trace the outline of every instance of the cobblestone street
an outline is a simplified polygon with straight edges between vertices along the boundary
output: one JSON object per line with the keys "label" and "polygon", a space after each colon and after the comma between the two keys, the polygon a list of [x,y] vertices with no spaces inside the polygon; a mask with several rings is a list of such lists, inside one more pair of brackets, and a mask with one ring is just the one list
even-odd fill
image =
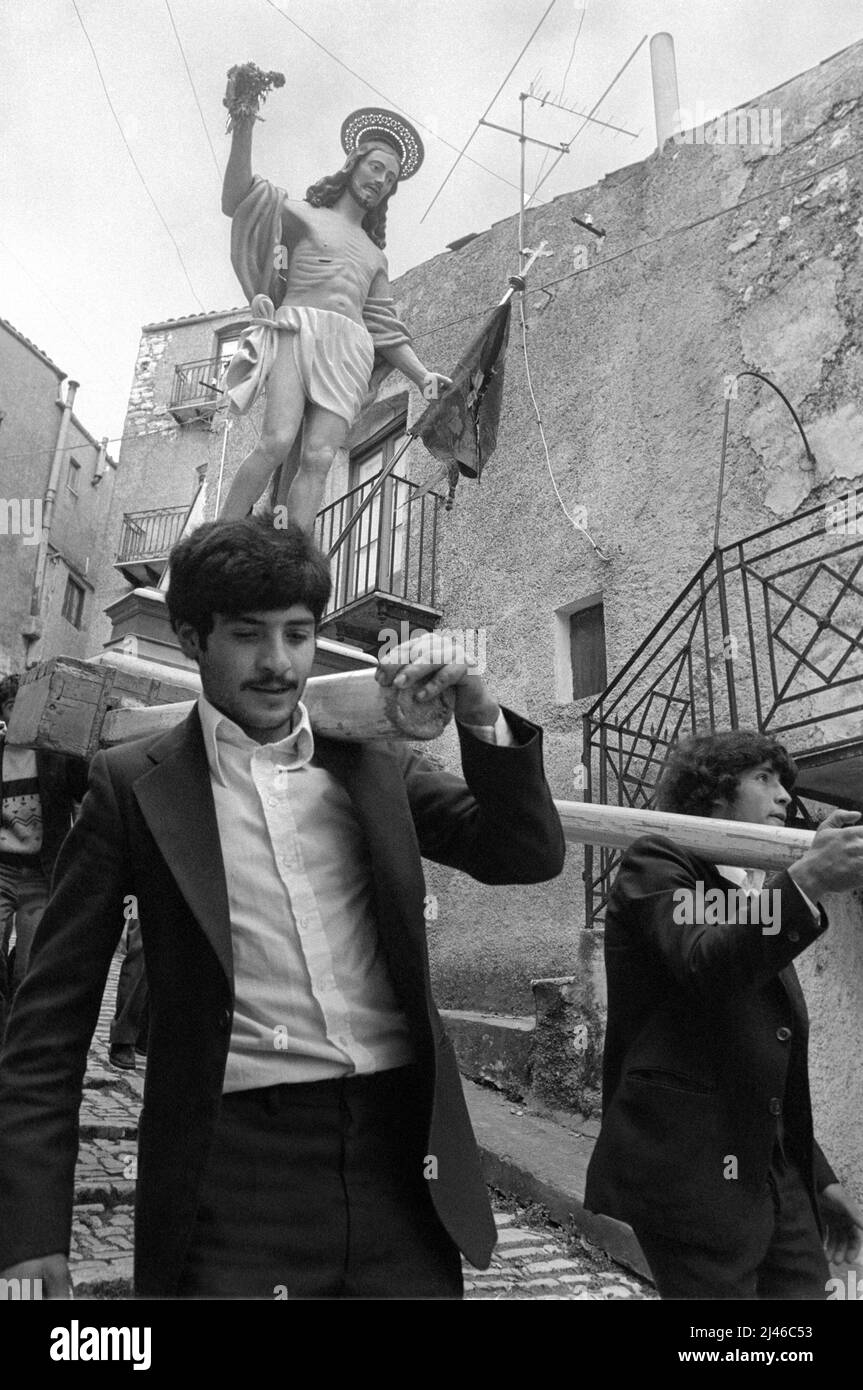
{"label": "cobblestone street", "polygon": [[[124,1074],[107,1063],[108,1032],[114,1006],[120,958],[115,956],[90,1054],[80,1115],[80,1151],[76,1174],[76,1195],[71,1266],[76,1298],[127,1298],[131,1294],[134,1200],[138,1116],[143,1090],[145,1060],[138,1058],[138,1072]],[[481,1272],[465,1266],[465,1287],[467,1300],[655,1300],[655,1290],[639,1277],[612,1263],[603,1253],[567,1237],[560,1228],[537,1220],[537,1213],[507,1209],[515,1204],[497,1198],[494,1205],[500,1240],[489,1270]]]}
{"label": "cobblestone street", "polygon": [[584,1250],[569,1243],[560,1228],[547,1223],[540,1226],[525,1223],[524,1218],[501,1209],[501,1203],[495,1202],[499,1241],[490,1268],[482,1273],[465,1265],[465,1286],[467,1299],[530,1300],[641,1300],[657,1298],[655,1290],[642,1279],[610,1261],[602,1252]]}

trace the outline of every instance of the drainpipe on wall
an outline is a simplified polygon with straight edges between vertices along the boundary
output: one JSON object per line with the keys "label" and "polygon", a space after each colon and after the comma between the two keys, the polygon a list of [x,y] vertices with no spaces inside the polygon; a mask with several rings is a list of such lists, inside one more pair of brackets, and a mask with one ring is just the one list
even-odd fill
{"label": "drainpipe on wall", "polygon": [[43,627],[42,616],[43,593],[49,543],[60,476],[63,464],[66,439],[79,383],[71,379],[67,381],[66,392],[50,473],[42,505],[42,534],[37,554],[30,606],[30,615],[22,627],[22,633],[25,643],[25,667],[35,664],[35,646],[42,634]]}
{"label": "drainpipe on wall", "polygon": [[650,43],[650,54],[657,142],[657,148],[660,153],[666,141],[680,129],[680,113],[674,41],[671,34],[663,32],[652,36]]}
{"label": "drainpipe on wall", "polygon": [[95,487],[102,481],[105,470],[105,463],[107,451],[108,437],[104,436],[101,441],[99,448],[98,454],[91,485]]}

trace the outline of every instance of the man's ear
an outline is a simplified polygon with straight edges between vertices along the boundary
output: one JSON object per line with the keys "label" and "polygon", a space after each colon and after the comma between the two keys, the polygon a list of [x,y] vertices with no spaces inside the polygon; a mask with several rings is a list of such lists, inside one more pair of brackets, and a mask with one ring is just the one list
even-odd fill
{"label": "man's ear", "polygon": [[175,630],[182,651],[189,659],[199,662],[201,654],[206,648],[206,644],[201,644],[197,630],[190,622],[179,622]]}

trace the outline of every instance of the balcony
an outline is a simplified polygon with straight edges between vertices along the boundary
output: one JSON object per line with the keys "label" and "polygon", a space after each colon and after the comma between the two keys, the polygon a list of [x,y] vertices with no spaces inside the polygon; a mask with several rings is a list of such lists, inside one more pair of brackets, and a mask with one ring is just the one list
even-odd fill
{"label": "balcony", "polygon": [[[783,742],[800,768],[793,811],[796,825],[813,823],[802,797],[850,809],[863,809],[863,487],[848,506],[849,524],[828,529],[826,507],[821,505],[715,551],[665,613],[649,635],[584,716],[585,799],[625,806],[652,807],[661,762],[676,737],[696,730],[755,727]],[[620,852],[585,848],[586,922],[590,926],[600,917]]]}
{"label": "balcony", "polygon": [[176,365],[168,410],[179,423],[186,423],[193,420],[210,419],[221,403],[222,395],[221,380],[229,359],[221,356]]}
{"label": "balcony", "polygon": [[114,562],[115,566],[134,587],[147,587],[157,585],[166,567],[169,551],[179,538],[190,511],[190,504],[124,514],[119,548]]}
{"label": "balcony", "polygon": [[[435,594],[438,525],[442,496],[431,491],[419,496],[420,486],[394,474],[389,477],[331,560],[333,593],[323,619],[322,634],[355,644],[370,653],[379,649],[382,629],[389,628],[401,639],[414,629],[433,630],[441,620]],[[329,552],[374,485],[374,477],[352,489],[318,514],[314,537],[325,553]]]}

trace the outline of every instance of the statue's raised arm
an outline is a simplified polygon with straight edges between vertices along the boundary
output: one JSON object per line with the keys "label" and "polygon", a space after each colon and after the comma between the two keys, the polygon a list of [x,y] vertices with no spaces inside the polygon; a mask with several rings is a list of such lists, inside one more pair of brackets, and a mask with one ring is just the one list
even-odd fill
{"label": "statue's raised arm", "polygon": [[232,135],[232,144],[223,182],[222,210],[227,216],[232,216],[250,188],[252,181],[251,150],[254,125],[260,119],[259,108],[270,89],[282,87],[285,81],[284,75],[277,72],[264,72],[253,63],[233,66],[227,73],[228,81],[223,104],[228,111],[227,129]]}

